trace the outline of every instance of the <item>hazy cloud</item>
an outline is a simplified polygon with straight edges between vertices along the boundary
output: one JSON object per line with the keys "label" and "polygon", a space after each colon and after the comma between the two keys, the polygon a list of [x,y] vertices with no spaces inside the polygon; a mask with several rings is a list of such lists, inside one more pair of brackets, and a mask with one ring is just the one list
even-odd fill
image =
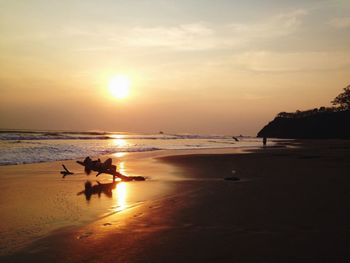
{"label": "hazy cloud", "polygon": [[254,23],[250,24],[244,24],[234,23],[230,25],[233,34],[242,38],[246,40],[246,41],[257,38],[273,38],[286,36],[291,34],[295,32],[299,27],[302,23],[303,18],[308,12],[302,9],[298,9],[290,12],[278,14],[259,22]]}
{"label": "hazy cloud", "polygon": [[247,70],[261,72],[286,72],[305,71],[328,70],[335,70],[347,68],[350,68],[350,54],[341,52],[298,52],[284,53],[261,51],[256,52],[248,52],[238,55],[233,58],[233,63],[238,66]]}
{"label": "hazy cloud", "polygon": [[132,30],[126,41],[128,45],[139,47],[162,47],[188,50],[199,49],[199,50],[211,48],[215,45],[213,38],[214,31],[210,28],[202,23],[196,23],[194,24],[187,24],[181,25],[174,27],[137,27]]}
{"label": "hazy cloud", "polygon": [[[172,26],[155,26],[151,27],[141,26],[136,26],[129,28],[124,25],[108,25],[104,24],[85,26],[78,26],[66,24],[56,31],[42,31],[41,29],[35,32],[5,35],[6,37],[0,37],[4,42],[15,41],[28,41],[33,40],[42,42],[55,41],[53,42],[67,43],[70,47],[74,42],[74,51],[93,52],[107,50],[118,50],[121,48],[161,48],[173,50],[188,51],[195,51],[229,49],[240,47],[253,48],[256,41],[275,41],[279,39],[296,33],[302,24],[304,17],[309,13],[303,9],[298,9],[291,11],[272,15],[256,21],[241,23],[234,22],[218,25],[214,23],[204,22],[185,23]],[[345,25],[347,20],[335,20],[335,24],[339,27]]]}
{"label": "hazy cloud", "polygon": [[349,28],[350,26],[350,17],[337,17],[339,18],[334,18],[331,20],[330,20],[328,24],[332,26],[333,27],[340,29]]}
{"label": "hazy cloud", "polygon": [[203,50],[217,48],[229,48],[236,47],[257,39],[274,39],[292,34],[297,30],[302,23],[303,17],[307,14],[306,10],[299,9],[290,12],[278,14],[271,17],[266,18],[261,21],[252,23],[233,23],[221,26],[220,28],[210,25],[202,23],[184,24],[173,27],[135,27],[127,37],[125,41],[127,45],[138,47],[151,47],[166,48],[182,50]]}

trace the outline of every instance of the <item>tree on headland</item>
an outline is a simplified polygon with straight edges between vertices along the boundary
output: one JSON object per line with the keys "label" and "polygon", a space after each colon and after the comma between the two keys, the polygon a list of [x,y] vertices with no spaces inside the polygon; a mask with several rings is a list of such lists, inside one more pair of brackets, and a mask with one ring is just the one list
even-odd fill
{"label": "tree on headland", "polygon": [[350,110],[350,85],[348,85],[348,86],[344,88],[344,92],[340,93],[332,102],[332,104],[337,106],[342,110]]}
{"label": "tree on headland", "polygon": [[322,106],[322,107],[306,110],[297,110],[294,112],[280,112],[275,118],[259,131],[258,137],[292,138],[307,139],[350,139],[350,85],[346,86],[342,92],[330,102],[335,106],[329,107]]}
{"label": "tree on headland", "polygon": [[317,115],[321,113],[329,113],[343,111],[349,111],[350,109],[350,85],[346,86],[348,87],[345,87],[343,92],[341,93],[333,100],[330,102],[335,106],[331,107],[325,107],[323,106],[319,108],[316,108],[308,110],[297,110],[294,112],[282,112],[278,113],[276,117],[283,118],[303,118],[309,116]]}

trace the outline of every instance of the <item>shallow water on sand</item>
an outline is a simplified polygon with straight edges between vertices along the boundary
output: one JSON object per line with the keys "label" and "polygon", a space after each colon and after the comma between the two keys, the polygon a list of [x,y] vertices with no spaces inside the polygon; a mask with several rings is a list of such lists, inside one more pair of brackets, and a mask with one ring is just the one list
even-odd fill
{"label": "shallow water on sand", "polygon": [[[122,182],[112,183],[111,175],[100,175],[97,180],[94,173],[86,177],[81,166],[72,161],[65,162],[66,166],[76,174],[63,179],[59,173],[62,164],[57,162],[14,166],[0,167],[0,255],[4,255],[15,251],[46,235],[52,231],[65,227],[82,225],[95,220],[99,218],[126,211],[145,202],[159,197],[166,192],[171,191],[172,186],[163,180],[165,174],[171,174],[174,168],[153,159],[138,159],[132,160],[118,161],[118,170],[126,175],[141,175],[147,177],[147,181],[141,182]],[[86,190],[87,180],[92,187]]]}

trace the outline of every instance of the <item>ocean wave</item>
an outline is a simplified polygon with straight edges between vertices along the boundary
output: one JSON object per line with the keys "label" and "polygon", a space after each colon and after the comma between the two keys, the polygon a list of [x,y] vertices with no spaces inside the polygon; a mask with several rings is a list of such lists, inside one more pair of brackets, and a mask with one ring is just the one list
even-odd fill
{"label": "ocean wave", "polygon": [[34,163],[69,160],[83,158],[87,156],[95,156],[111,154],[122,152],[122,153],[135,152],[144,152],[160,150],[160,148],[153,147],[133,148],[106,149],[100,149],[96,150],[92,149],[80,149],[76,147],[72,147],[46,146],[42,146],[38,147],[31,147],[16,149],[8,149],[6,150],[2,149],[0,159],[0,166],[9,165],[27,164]]}
{"label": "ocean wave", "polygon": [[112,137],[106,136],[71,136],[63,134],[46,134],[42,135],[34,134],[36,135],[16,134],[9,134],[3,135],[5,134],[0,134],[0,140],[11,140],[15,141],[28,140],[100,140],[113,139]]}
{"label": "ocean wave", "polygon": [[[82,158],[89,156],[96,156],[121,152],[140,152],[160,150],[208,149],[213,148],[240,147],[248,147],[261,145],[261,140],[256,138],[248,137],[239,137],[239,142],[236,142],[231,136],[211,135],[175,134],[139,134],[123,133],[91,132],[68,132],[46,131],[34,132],[24,131],[8,132],[0,131],[0,165],[7,165],[44,162],[67,160]],[[272,140],[268,141],[272,144]]]}
{"label": "ocean wave", "polygon": [[0,135],[0,140],[10,140],[14,141],[29,140],[104,140],[117,139],[140,140],[176,140],[211,139],[230,139],[230,136],[206,135],[162,135],[155,135],[139,134],[135,135],[131,134],[113,134],[101,133],[97,134],[87,133],[50,132],[40,133],[36,132],[30,133],[29,132],[21,133],[10,132],[8,133],[2,132]]}

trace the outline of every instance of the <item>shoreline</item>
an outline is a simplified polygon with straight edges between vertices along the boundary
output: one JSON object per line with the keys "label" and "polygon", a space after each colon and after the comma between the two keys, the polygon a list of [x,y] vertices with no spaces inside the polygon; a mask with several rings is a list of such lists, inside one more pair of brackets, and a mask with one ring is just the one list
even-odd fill
{"label": "shoreline", "polygon": [[[147,262],[148,257],[160,263],[165,259],[169,262],[183,260],[185,256],[197,260],[220,259],[220,255],[214,255],[207,251],[207,259],[199,255],[195,256],[185,245],[196,248],[199,244],[203,248],[210,244],[205,233],[210,231],[214,249],[221,253],[221,257],[228,256],[229,251],[225,247],[232,242],[243,251],[247,251],[245,247],[240,247],[233,236],[240,236],[239,240],[245,244],[256,242],[257,236],[278,232],[294,236],[293,231],[297,233],[314,232],[310,226],[296,227],[285,230],[289,226],[279,224],[273,226],[274,220],[251,201],[252,186],[256,191],[264,191],[264,186],[271,191],[274,187],[282,185],[291,192],[295,191],[278,178],[278,172],[284,171],[283,164],[297,164],[294,169],[299,169],[297,165],[302,165],[300,172],[306,176],[305,170],[327,168],[330,164],[344,181],[344,175],[349,167],[344,160],[349,157],[350,143],[333,141],[324,143],[302,142],[302,148],[276,148],[258,149],[245,152],[230,153],[225,149],[215,153],[204,151],[184,155],[183,152],[170,156],[166,153],[154,154],[145,159],[144,152],[132,157],[127,155],[119,157],[121,161],[130,162],[126,171],[133,175],[142,175],[139,170],[145,168],[145,172],[151,174],[160,169],[159,179],[146,181],[152,183],[141,187],[137,186],[136,190],[160,187],[158,181],[172,187],[160,190],[159,195],[149,194],[138,205],[119,213],[71,227],[55,231],[27,246],[12,255],[1,257],[6,262],[19,262],[28,257],[34,260],[52,260],[56,262],[78,262],[82,260],[90,262],[97,261],[103,252],[103,259],[119,258],[115,262]],[[257,222],[252,222],[251,217],[255,212],[249,211],[249,207],[254,207],[260,213],[271,221],[268,225]],[[224,181],[223,178],[232,174],[233,167],[241,181],[233,182]],[[296,207],[279,189],[278,194],[282,196],[290,207]],[[236,208],[242,218],[238,219],[232,214],[231,204]],[[230,204],[229,200],[234,200],[231,195],[237,195],[243,204],[236,203]],[[307,178],[305,188],[317,183]],[[281,206],[267,195],[273,206]],[[324,171],[319,171],[322,181],[325,176]],[[136,256],[135,251],[142,251],[143,256]],[[95,198],[91,201],[104,201],[108,200]],[[190,241],[183,241],[184,236],[189,236]],[[151,249],[153,247],[161,247],[163,251]],[[110,245],[116,250],[105,250]],[[220,234],[226,242],[218,240]],[[153,160],[151,166],[147,167],[149,160]],[[293,179],[292,184],[295,188],[297,182]],[[60,252],[59,258],[52,258],[52,254],[57,256]],[[272,250],[258,251],[262,254]],[[282,218],[292,224],[286,216]],[[220,219],[224,214],[228,219]],[[283,254],[277,253],[280,260]],[[327,162],[325,166],[319,160]],[[349,218],[347,214],[342,222]],[[287,176],[288,181],[294,177]],[[220,222],[213,223],[214,218]],[[257,167],[251,167],[253,162]],[[308,162],[311,167],[305,167]],[[212,207],[214,214],[209,211]],[[270,160],[275,167],[271,167]],[[71,252],[65,251],[69,247]],[[165,177],[172,174],[171,178]],[[140,184],[136,181],[133,185]],[[273,258],[273,253],[268,256]],[[272,173],[270,176],[266,170]],[[263,177],[260,173],[266,173]],[[304,214],[309,215],[307,210]],[[328,233],[333,239],[336,238]]]}
{"label": "shoreline", "polygon": [[[92,200],[93,208],[82,207],[84,202],[83,197],[79,199],[75,198],[77,193],[82,193],[84,183],[89,180],[95,186],[97,182],[108,185],[112,180],[110,175],[103,174],[96,178],[94,172],[89,176],[85,175],[83,168],[75,162],[80,159],[71,160],[0,166],[0,187],[1,193],[0,208],[2,212],[0,219],[2,223],[0,227],[2,234],[0,240],[0,256],[15,253],[36,241],[67,228],[75,229],[121,212],[125,213],[126,211],[116,211],[120,205],[112,205],[117,200],[108,198],[103,188],[97,200]],[[112,158],[114,163],[118,163],[118,170],[127,175],[139,175],[148,177],[145,182],[128,182],[127,184],[132,186],[130,191],[140,191],[146,182],[150,183],[147,187],[150,191],[144,191],[139,197],[135,196],[129,200],[124,200],[123,210],[133,209],[143,203],[162,196],[171,191],[166,183],[180,179],[176,176],[169,175],[170,166],[161,163],[158,159],[166,156],[187,155],[202,153],[208,153],[207,149],[187,150],[162,150],[146,152],[121,153],[109,154],[94,157],[103,159]],[[236,153],[244,151],[239,148],[218,148],[210,151],[214,153]],[[59,171],[63,169],[61,164],[64,164],[76,174],[62,179]],[[18,235],[25,235],[21,242],[16,241]],[[57,210],[72,210],[73,205],[75,210],[65,213]],[[55,212],[49,210],[53,202]],[[93,201],[102,201],[97,207]],[[15,202],[17,207],[15,209],[10,205]],[[63,205],[57,204],[57,202],[67,202]],[[117,195],[117,199],[126,198]],[[51,192],[45,191],[48,186]],[[26,191],[34,192],[34,196]],[[74,203],[80,202],[80,207]],[[46,220],[41,219],[46,217],[51,217]],[[158,173],[164,173],[161,177]],[[71,195],[67,199],[65,195]]]}
{"label": "shoreline", "polygon": [[[143,151],[131,151],[111,153],[95,155],[90,155],[88,156],[94,159],[101,158],[99,159],[111,158],[118,158],[126,156],[131,157],[140,155],[141,156],[136,158],[150,158],[153,156],[179,155],[189,155],[193,153],[200,152],[218,152],[216,153],[225,152],[229,152],[242,151],[252,149],[257,149],[261,147],[255,146],[242,146],[238,147],[227,147],[209,148],[177,149],[159,149]],[[14,164],[0,164],[0,167],[6,167],[28,165],[34,165],[51,163],[75,161],[84,159],[87,156],[82,156],[84,157],[67,159],[57,160],[38,162],[20,163]],[[271,146],[268,148],[279,147],[283,147],[281,146]]]}

